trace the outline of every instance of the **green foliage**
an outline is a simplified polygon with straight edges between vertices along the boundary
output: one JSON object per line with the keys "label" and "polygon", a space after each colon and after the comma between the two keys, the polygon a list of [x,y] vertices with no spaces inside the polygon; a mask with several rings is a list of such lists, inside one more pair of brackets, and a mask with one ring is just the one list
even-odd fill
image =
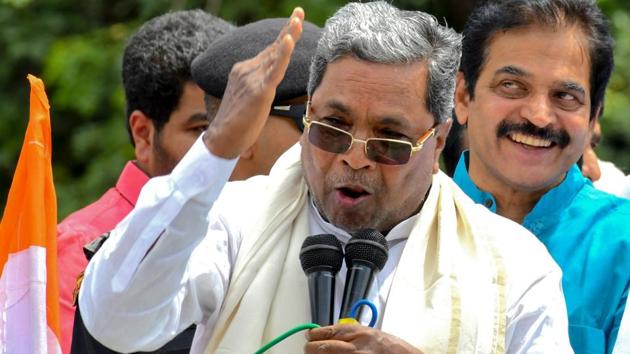
{"label": "green foliage", "polygon": [[2,0],[1,2],[0,0],[0,4],[5,4],[10,5],[17,8],[23,7],[29,4],[32,0]]}
{"label": "green foliage", "polygon": [[[0,210],[3,209],[28,119],[28,93],[27,72],[41,77],[46,84],[51,106],[53,134],[53,167],[59,207],[59,219],[93,201],[114,184],[126,161],[134,157],[124,124],[124,100],[120,79],[121,55],[127,38],[146,20],[170,10],[202,8],[239,25],[267,17],[287,17],[295,6],[302,6],[311,22],[321,25],[345,0],[243,0],[233,1],[211,0],[96,0],[88,1],[66,0],[0,0],[0,108]],[[617,43],[616,52],[617,67],[607,95],[605,116],[602,121],[605,139],[598,151],[604,159],[610,159],[630,173],[630,157],[627,152],[630,144],[630,92],[630,4],[622,0],[601,0],[600,4],[610,17]],[[460,31],[474,0],[397,0],[394,4],[402,8],[426,10]]]}
{"label": "green foliage", "polygon": [[627,173],[630,171],[630,128],[630,13],[628,4],[624,3],[626,8],[611,9],[609,13],[616,40],[615,47],[615,70],[606,94],[604,115],[601,120],[603,140],[602,145],[596,150],[601,159],[612,161]]}

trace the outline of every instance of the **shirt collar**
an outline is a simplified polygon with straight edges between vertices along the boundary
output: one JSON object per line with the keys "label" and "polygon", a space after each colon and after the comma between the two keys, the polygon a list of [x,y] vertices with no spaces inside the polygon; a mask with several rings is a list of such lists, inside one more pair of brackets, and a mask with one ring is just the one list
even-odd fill
{"label": "shirt collar", "polygon": [[[324,219],[315,205],[311,196],[309,194],[309,207],[312,218],[319,227],[325,233],[329,233],[334,235],[344,244],[350,240],[351,236],[349,233],[332,224]],[[392,245],[407,239],[420,214],[418,213],[402,221],[389,231],[386,237],[390,249]]]}
{"label": "shirt collar", "polygon": [[467,171],[469,159],[469,151],[464,151],[460,157],[453,178],[456,183],[471,199],[477,203],[485,205],[487,208],[496,213],[496,200],[491,194],[481,190],[474,184]]}
{"label": "shirt collar", "polygon": [[525,217],[525,222],[531,221],[533,219],[541,219],[548,218],[561,212],[571,203],[581,188],[585,185],[587,180],[582,174],[576,163],[568,170],[564,179],[561,183],[544,194],[536,204],[530,213]]}
{"label": "shirt collar", "polygon": [[116,184],[116,188],[123,197],[133,205],[135,205],[139,196],[141,190],[144,185],[150,178],[133,162],[129,160],[122,171]]}

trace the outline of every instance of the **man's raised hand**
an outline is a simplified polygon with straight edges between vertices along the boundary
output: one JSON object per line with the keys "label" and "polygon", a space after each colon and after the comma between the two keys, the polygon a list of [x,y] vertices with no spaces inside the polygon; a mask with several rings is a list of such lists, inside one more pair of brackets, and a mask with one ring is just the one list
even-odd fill
{"label": "man's raised hand", "polygon": [[246,149],[254,144],[263,128],[270,111],[277,87],[282,80],[286,71],[294,48],[301,35],[304,13],[301,8],[296,8],[275,41],[256,56],[248,60],[235,64],[230,73],[224,95],[216,116],[208,128],[204,137],[205,144],[214,155],[228,159],[236,158]]}

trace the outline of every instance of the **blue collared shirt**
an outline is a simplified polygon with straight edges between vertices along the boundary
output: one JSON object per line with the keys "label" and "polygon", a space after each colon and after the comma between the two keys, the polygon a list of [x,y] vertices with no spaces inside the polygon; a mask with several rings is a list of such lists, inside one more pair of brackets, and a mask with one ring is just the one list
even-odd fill
{"label": "blue collared shirt", "polygon": [[[570,325],[569,332],[571,343],[576,353],[594,354],[612,352],[618,333],[630,286],[630,200],[619,198],[596,189],[581,173],[575,164],[569,170],[563,182],[543,195],[523,221],[523,225],[540,239],[563,271],[563,288],[567,304]],[[492,195],[477,188],[468,173],[468,152],[464,152],[457,165],[454,180],[467,195],[476,202],[484,205],[496,213],[496,200]]]}

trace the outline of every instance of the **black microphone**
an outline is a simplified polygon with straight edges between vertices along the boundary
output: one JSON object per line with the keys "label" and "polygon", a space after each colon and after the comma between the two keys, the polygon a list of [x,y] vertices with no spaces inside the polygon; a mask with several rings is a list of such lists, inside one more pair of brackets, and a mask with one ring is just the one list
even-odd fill
{"label": "black microphone", "polygon": [[301,266],[308,278],[309,295],[310,301],[312,322],[324,326],[333,324],[334,318],[335,277],[340,269],[343,262],[343,249],[341,244],[335,236],[330,234],[321,234],[307,237],[303,242],[300,253],[300,258]]}
{"label": "black microphone", "polygon": [[[340,313],[340,318],[346,318],[351,317],[351,310],[353,305],[359,300],[366,298],[368,292],[375,276],[382,269],[386,262],[388,257],[388,247],[385,237],[378,231],[371,229],[364,229],[356,232],[345,247],[345,257],[346,265],[348,269]],[[357,318],[360,317],[360,311]]]}

